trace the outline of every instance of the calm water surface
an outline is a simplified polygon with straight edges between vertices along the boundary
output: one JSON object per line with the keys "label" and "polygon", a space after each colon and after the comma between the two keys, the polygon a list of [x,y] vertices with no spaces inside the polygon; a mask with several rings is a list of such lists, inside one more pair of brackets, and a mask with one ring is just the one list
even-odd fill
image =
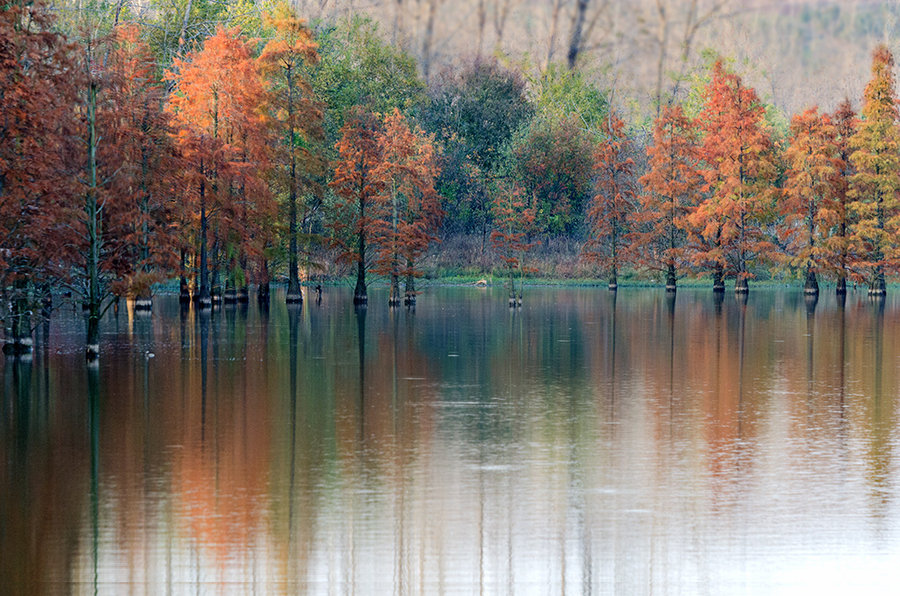
{"label": "calm water surface", "polygon": [[798,290],[754,290],[745,306],[729,294],[718,304],[709,290],[680,290],[674,303],[658,290],[531,290],[520,312],[509,312],[502,290],[427,289],[414,313],[388,310],[386,296],[376,292],[366,313],[355,314],[349,290],[327,289],[322,302],[289,311],[277,295],[267,315],[253,304],[204,314],[180,310],[176,296],[158,296],[152,316],[135,316],[125,309],[104,319],[100,370],[87,370],[82,360],[83,322],[67,308],[39,332],[33,361],[0,363],[0,593],[7,594],[848,594],[890,594],[900,583],[900,496],[897,423],[900,376],[900,305],[895,292],[880,305],[852,292],[842,309],[827,292],[811,310]]}

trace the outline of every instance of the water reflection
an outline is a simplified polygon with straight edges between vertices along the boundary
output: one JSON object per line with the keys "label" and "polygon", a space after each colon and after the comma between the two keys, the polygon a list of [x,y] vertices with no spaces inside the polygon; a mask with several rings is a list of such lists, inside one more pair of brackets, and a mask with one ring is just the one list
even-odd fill
{"label": "water reflection", "polygon": [[686,289],[670,294],[646,290],[533,290],[522,309],[508,310],[501,292],[447,288],[426,293],[415,309],[353,309],[351,294],[332,290],[321,304],[288,308],[276,295],[268,309],[235,305],[201,311],[181,307],[176,297],[160,297],[149,316],[123,309],[103,325],[105,351],[98,368],[84,368],[81,321],[73,312],[54,319],[30,360],[4,360],[0,436],[0,575],[10,593],[220,593],[507,593],[794,593],[804,591],[878,593],[894,586],[900,543],[897,491],[898,304],[890,297],[876,302],[852,293],[843,302],[825,294],[814,302],[795,292],[755,291],[745,300]]}

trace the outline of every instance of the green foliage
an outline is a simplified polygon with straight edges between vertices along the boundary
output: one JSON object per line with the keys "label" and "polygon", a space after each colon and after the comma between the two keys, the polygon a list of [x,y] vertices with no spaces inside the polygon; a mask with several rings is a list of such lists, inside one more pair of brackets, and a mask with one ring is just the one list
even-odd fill
{"label": "green foliage", "polygon": [[368,18],[355,15],[332,24],[320,25],[316,31],[316,40],[319,45],[319,63],[312,71],[311,78],[316,96],[326,104],[325,131],[332,146],[349,112],[354,106],[363,106],[370,111],[383,114],[389,112],[395,107],[406,113],[413,111],[425,100],[425,85],[418,73],[415,61],[412,57],[401,50],[390,46],[380,37],[377,24]]}
{"label": "green foliage", "polygon": [[535,208],[535,225],[540,232],[552,234],[575,232],[581,221],[585,203],[591,197],[594,144],[594,137],[580,127],[580,122],[572,118],[558,120],[546,118],[536,118],[516,133],[505,150],[505,168],[507,175],[523,188],[529,200],[529,207]]}
{"label": "green foliage", "polygon": [[490,181],[497,173],[498,157],[515,130],[532,117],[533,109],[526,98],[526,83],[520,73],[504,68],[494,60],[481,60],[475,59],[457,70],[448,70],[438,75],[429,92],[429,100],[422,112],[421,118],[426,129],[434,134],[444,148],[437,188],[444,199],[443,208],[447,214],[446,225],[450,230],[483,231],[490,220]]}
{"label": "green foliage", "polygon": [[531,81],[533,92],[533,99],[538,115],[544,119],[559,120],[574,118],[581,128],[599,138],[602,126],[609,110],[609,102],[606,95],[586,79],[582,71],[570,69],[555,63],[549,66],[539,77]]}
{"label": "green foliage", "polygon": [[476,59],[459,70],[447,70],[437,77],[437,81],[429,92],[429,102],[422,115],[423,124],[428,131],[435,133],[438,140],[446,144],[452,142],[461,144],[466,158],[483,171],[492,171],[501,149],[514,132],[532,117],[533,109],[526,97],[526,82],[519,72],[504,68],[495,60]]}

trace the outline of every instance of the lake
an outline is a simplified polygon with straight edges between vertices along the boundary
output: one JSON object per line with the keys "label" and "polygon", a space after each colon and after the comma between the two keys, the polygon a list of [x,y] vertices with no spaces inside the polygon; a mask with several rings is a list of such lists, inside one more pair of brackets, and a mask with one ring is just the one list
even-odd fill
{"label": "lake", "polygon": [[265,313],[255,303],[203,313],[181,309],[176,296],[157,296],[152,315],[135,314],[125,306],[103,319],[99,369],[84,366],[82,317],[65,306],[37,336],[32,360],[3,362],[0,421],[0,594],[884,594],[900,586],[900,485],[898,411],[900,380],[900,303],[894,290],[880,303],[852,291],[842,307],[829,290],[812,306],[798,289],[753,289],[745,305],[729,292],[718,301],[709,289],[680,289],[674,301],[658,289],[526,289],[524,306],[511,312],[503,289],[429,287],[413,311],[388,309],[386,291],[372,291],[368,310],[355,313],[350,289],[326,288],[322,301],[289,311],[278,293]]}

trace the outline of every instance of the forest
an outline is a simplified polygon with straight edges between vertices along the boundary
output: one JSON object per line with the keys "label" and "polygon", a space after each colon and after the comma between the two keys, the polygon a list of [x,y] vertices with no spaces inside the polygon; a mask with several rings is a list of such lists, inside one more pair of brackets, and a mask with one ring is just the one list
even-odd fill
{"label": "forest", "polygon": [[[66,6],[14,0],[0,7],[0,267],[6,352],[28,352],[33,328],[63,302],[76,301],[85,310],[88,356],[99,355],[99,319],[122,298],[132,298],[137,310],[150,310],[154,289],[177,283],[182,300],[203,307],[249,300],[250,287],[266,302],[273,282],[287,283],[286,301],[300,303],[311,287],[350,281],[356,304],[367,304],[369,283],[389,283],[389,306],[414,305],[420,277],[504,278],[512,307],[522,303],[522,282],[529,276],[602,280],[612,291],[621,280],[662,283],[669,292],[684,278],[708,280],[716,292],[732,279],[735,293],[747,292],[752,279],[800,280],[806,293],[815,295],[825,280],[843,294],[849,284],[863,284],[877,297],[900,268],[897,234],[900,227],[900,136],[893,57],[888,45],[876,46],[858,114],[850,97],[829,113],[813,107],[786,118],[742,79],[738,62],[706,51],[700,68],[665,76],[661,66],[648,120],[637,118],[614,88],[602,88],[578,66],[583,34],[573,28],[573,44],[557,61],[552,51],[537,69],[483,48],[440,69],[388,36],[374,19],[351,11],[309,23],[294,4],[188,4],[183,13],[159,9],[149,19],[122,2],[66,10]],[[202,21],[187,18],[205,10]]]}

